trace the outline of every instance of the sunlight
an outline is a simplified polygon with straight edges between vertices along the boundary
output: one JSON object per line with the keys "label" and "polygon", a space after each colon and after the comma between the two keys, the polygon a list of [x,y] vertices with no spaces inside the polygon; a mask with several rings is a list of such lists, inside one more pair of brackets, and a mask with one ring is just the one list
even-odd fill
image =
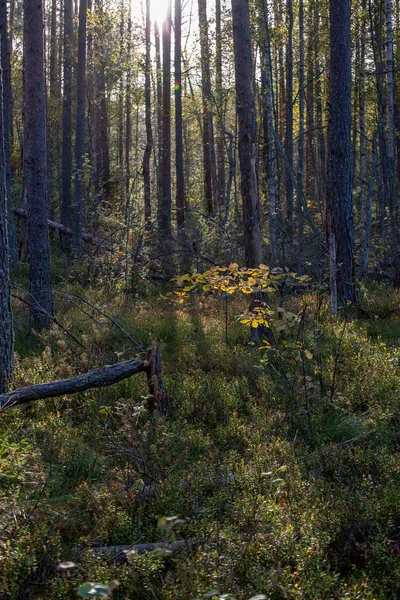
{"label": "sunlight", "polygon": [[153,22],[157,22],[158,26],[161,28],[166,18],[168,9],[168,4],[169,4],[168,0],[151,0],[151,18]]}

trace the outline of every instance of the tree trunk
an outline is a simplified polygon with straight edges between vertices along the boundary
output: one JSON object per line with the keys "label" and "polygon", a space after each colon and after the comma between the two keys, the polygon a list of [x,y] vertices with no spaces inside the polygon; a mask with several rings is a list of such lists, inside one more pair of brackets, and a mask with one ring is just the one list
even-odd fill
{"label": "tree trunk", "polygon": [[207,211],[210,215],[219,205],[218,191],[216,185],[215,156],[213,126],[213,121],[211,109],[212,100],[211,83],[209,42],[207,12],[207,0],[198,0],[199,27],[200,33],[202,94],[203,108],[203,157],[204,179],[204,195]]}
{"label": "tree trunk", "polygon": [[299,0],[299,63],[299,122],[298,145],[297,181],[296,208],[297,244],[298,254],[302,253],[303,237],[303,221],[302,208],[303,186],[304,147],[304,128],[305,102],[304,51],[304,4],[303,0]]}
{"label": "tree trunk", "polygon": [[249,0],[232,0],[232,9],[234,48],[236,91],[236,105],[239,127],[239,150],[243,212],[244,241],[246,266],[251,267],[258,267],[262,262],[262,242],[260,220],[260,206],[258,192],[257,153],[257,135],[254,92],[252,76],[253,72],[252,63],[252,53],[249,12]]}
{"label": "tree trunk", "polygon": [[155,41],[156,67],[156,85],[157,107],[157,130],[158,134],[157,139],[157,187],[158,209],[158,213],[160,216],[162,209],[162,169],[161,171],[163,149],[162,102],[162,75],[161,60],[160,37],[157,21],[154,25]]}
{"label": "tree trunk", "polygon": [[388,167],[390,199],[389,209],[390,213],[391,231],[391,251],[396,272],[396,283],[400,284],[400,258],[398,255],[398,202],[396,184],[396,141],[394,115],[394,106],[395,74],[393,52],[392,15],[391,0],[385,0],[386,8],[386,62],[387,84],[387,108],[388,130]]}
{"label": "tree trunk", "polygon": [[263,7],[265,30],[265,88],[264,101],[265,105],[264,112],[264,135],[267,154],[269,194],[269,240],[270,260],[272,265],[276,264],[277,258],[277,214],[275,184],[276,161],[275,140],[273,133],[274,128],[273,117],[273,92],[272,63],[271,58],[270,35],[269,18],[267,2],[263,0]]}
{"label": "tree trunk", "polygon": [[54,220],[56,213],[55,188],[57,158],[57,136],[59,124],[57,100],[59,99],[59,87],[61,84],[58,79],[57,74],[57,0],[52,0],[51,11],[50,51],[49,70],[49,98],[47,106],[48,149],[47,168],[47,180],[48,210],[49,218]]}
{"label": "tree trunk", "polygon": [[74,212],[73,231],[73,246],[79,261],[82,257],[83,212],[84,180],[85,129],[86,84],[86,30],[87,0],[80,0],[79,13],[78,46],[77,89],[76,130],[75,169]]}
{"label": "tree trunk", "polygon": [[4,142],[4,148],[3,148],[5,163],[6,193],[8,208],[7,214],[8,222],[8,241],[10,269],[15,270],[18,265],[18,259],[17,240],[16,225],[13,210],[13,204],[11,190],[10,142],[10,112],[11,78],[9,46],[7,27],[8,23],[7,14],[7,4],[6,0],[0,0],[0,25],[1,47],[1,66],[3,74],[3,118],[4,124],[3,128]]}
{"label": "tree trunk", "polygon": [[53,306],[51,284],[49,243],[47,219],[46,190],[46,109],[44,55],[44,19],[43,0],[24,0],[24,54],[23,59],[24,77],[23,86],[24,132],[23,174],[27,200],[29,260],[29,290],[31,305],[30,313],[32,326],[39,327],[50,325],[51,320],[48,315],[53,315]]}
{"label": "tree trunk", "polygon": [[350,0],[330,0],[330,39],[329,106],[327,179],[327,206],[330,258],[331,266],[330,270],[332,309],[335,314],[337,308],[334,296],[343,304],[355,302],[354,261],[354,241],[351,178],[351,56],[350,33]]}
{"label": "tree trunk", "polygon": [[13,369],[13,328],[11,304],[9,269],[8,236],[7,226],[8,220],[7,216],[8,206],[7,200],[6,171],[7,167],[4,149],[4,143],[5,139],[4,130],[5,125],[3,107],[3,78],[2,67],[0,63],[0,393],[6,392],[8,383],[11,377]]}
{"label": "tree trunk", "polygon": [[132,51],[131,53],[132,43],[132,27],[131,8],[129,7],[129,13],[127,33],[127,64],[126,91],[126,123],[125,127],[126,131],[125,140],[125,189],[127,206],[129,204],[130,196],[130,181],[131,175],[130,160],[132,133],[131,106],[132,74],[131,59]]}
{"label": "tree trunk", "polygon": [[225,145],[224,141],[225,121],[224,95],[223,90],[222,50],[222,46],[221,13],[221,0],[216,0],[215,9],[216,58],[215,65],[216,76],[215,80],[216,90],[216,109],[219,116],[218,120],[216,146],[217,156],[217,165],[218,187],[220,195],[220,204],[224,206],[225,202],[226,174],[225,171]]}
{"label": "tree trunk", "polygon": [[176,168],[176,198],[177,220],[178,233],[184,228],[185,218],[185,187],[184,172],[183,149],[183,135],[182,112],[182,83],[181,60],[181,31],[182,9],[182,0],[175,0],[175,136],[176,150],[175,154]]}
{"label": "tree trunk", "polygon": [[366,199],[368,190],[367,177],[367,136],[365,120],[365,63],[366,29],[366,0],[363,0],[362,5],[360,48],[360,73],[359,96],[359,118],[360,140],[360,214],[359,218],[360,240],[364,249],[366,243]]}
{"label": "tree trunk", "polygon": [[[64,67],[63,72],[63,123],[62,156],[62,187],[60,217],[61,223],[67,227],[72,228],[73,219],[71,193],[72,169],[72,37],[73,15],[72,0],[64,0],[64,58],[63,63]],[[71,249],[70,240],[61,236],[62,249],[69,255]]]}
{"label": "tree trunk", "polygon": [[94,89],[96,97],[94,101],[94,122],[95,148],[94,148],[96,168],[96,181],[97,193],[102,197],[109,199],[111,192],[110,167],[108,132],[108,116],[106,96],[105,67],[102,37],[104,34],[104,15],[103,0],[95,0],[96,31],[94,37],[94,49],[93,51],[95,63]]}
{"label": "tree trunk", "polygon": [[161,242],[171,239],[171,63],[171,0],[168,0],[168,13],[163,26],[162,38],[163,48],[163,94],[162,117],[162,145],[161,168],[161,199],[158,218]]}
{"label": "tree trunk", "polygon": [[[289,164],[289,169],[293,170],[293,13],[292,0],[287,0],[287,15],[288,41],[286,49],[286,114],[285,137],[285,151]],[[292,178],[288,172],[286,178],[287,212],[287,230],[286,232],[288,248],[291,253],[293,250],[293,210],[294,198]]]}
{"label": "tree trunk", "polygon": [[150,0],[146,0],[146,8],[145,57],[145,113],[146,135],[147,141],[143,159],[144,193],[144,199],[145,219],[146,227],[150,227],[151,213],[151,190],[150,167],[150,160],[153,147],[153,139],[151,119],[151,45],[150,30],[151,26],[150,7]]}

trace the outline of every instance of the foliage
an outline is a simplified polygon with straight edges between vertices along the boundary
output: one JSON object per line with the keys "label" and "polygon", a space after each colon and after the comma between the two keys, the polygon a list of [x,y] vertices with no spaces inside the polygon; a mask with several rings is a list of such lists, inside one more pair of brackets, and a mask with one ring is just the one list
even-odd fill
{"label": "foliage", "polygon": [[[313,292],[303,298],[287,298],[282,309],[300,317],[263,351],[249,344],[248,332],[236,317],[229,317],[229,341],[224,343],[224,311],[217,310],[219,292],[192,304],[158,303],[139,297],[131,301],[119,295],[113,298],[113,318],[132,340],[97,312],[95,320],[56,295],[58,317],[86,344],[85,352],[56,327],[27,344],[19,337],[16,386],[61,377],[138,352],[132,338],[145,348],[155,338],[161,346],[165,381],[171,403],[168,416],[150,418],[145,409],[146,381],[138,377],[106,390],[36,404],[1,414],[0,480],[1,522],[0,564],[3,599],[73,599],[84,582],[92,582],[93,594],[107,591],[93,586],[118,581],[120,585],[111,592],[114,600],[221,597],[245,600],[259,592],[269,599],[361,598],[382,600],[399,597],[398,570],[400,520],[399,439],[399,353],[388,323],[396,323],[399,293],[392,290],[383,310],[384,288],[371,290],[359,316],[355,314],[345,323],[330,316],[326,301]],[[198,540],[198,551],[185,555],[131,553],[130,562],[119,564],[93,553],[93,548],[118,544],[155,543],[174,539]],[[80,306],[76,295],[110,314],[107,294],[64,283],[62,290]],[[250,295],[240,291],[230,296],[232,314],[245,314]],[[76,567],[60,571],[60,563],[73,562]],[[15,311],[19,322],[25,324],[21,306]],[[270,303],[279,301],[279,292],[271,291]]]}

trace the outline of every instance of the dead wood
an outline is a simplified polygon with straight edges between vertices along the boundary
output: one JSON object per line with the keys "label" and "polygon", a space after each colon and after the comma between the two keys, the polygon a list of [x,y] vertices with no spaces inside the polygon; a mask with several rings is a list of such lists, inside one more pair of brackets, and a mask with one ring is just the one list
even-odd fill
{"label": "dead wood", "polygon": [[[107,240],[85,233],[82,234],[82,239],[86,242],[93,245],[100,246],[108,249],[112,249],[112,244]],[[48,225],[50,229],[57,231],[65,236],[72,237],[72,230],[64,225],[48,219]],[[27,213],[25,209],[19,207],[15,207],[14,212],[17,216],[23,219],[27,219]]]}
{"label": "dead wood", "polygon": [[49,383],[39,384],[9,392],[0,396],[0,411],[19,405],[26,404],[36,400],[51,398],[73,394],[96,388],[109,386],[141,372],[147,372],[150,400],[149,406],[152,413],[158,409],[162,414],[166,408],[166,392],[161,376],[161,361],[159,351],[155,343],[148,353],[148,360],[134,359],[112,365],[107,365],[90,371],[86,373],[72,378]]}

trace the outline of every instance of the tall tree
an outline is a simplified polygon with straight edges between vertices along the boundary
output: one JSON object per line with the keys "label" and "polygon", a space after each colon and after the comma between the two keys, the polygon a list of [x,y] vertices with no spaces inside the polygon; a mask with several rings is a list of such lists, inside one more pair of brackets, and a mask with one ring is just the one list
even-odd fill
{"label": "tall tree", "polygon": [[174,58],[175,62],[175,149],[176,175],[176,195],[177,223],[178,231],[184,227],[185,217],[185,189],[184,172],[183,149],[183,133],[182,110],[182,91],[181,46],[181,31],[182,9],[182,0],[175,0],[175,54]]}
{"label": "tall tree", "polygon": [[211,88],[210,61],[207,8],[207,0],[198,0],[198,9],[200,38],[201,60],[202,97],[203,105],[203,157],[204,179],[204,196],[207,210],[209,214],[213,213],[215,206],[219,204],[216,187],[215,154],[213,128],[213,122],[211,108],[212,95]]}
{"label": "tall tree", "polygon": [[265,78],[263,94],[264,108],[263,122],[264,126],[264,135],[265,161],[267,167],[269,202],[269,240],[270,260],[273,265],[277,260],[277,227],[275,179],[276,165],[274,130],[273,84],[272,67],[270,38],[269,9],[266,0],[262,0],[265,31],[265,54],[264,58],[265,72]]}
{"label": "tall tree", "polygon": [[354,242],[351,173],[351,55],[350,32],[350,0],[330,0],[329,10],[330,18],[330,50],[329,95],[328,149],[327,166],[327,209],[330,261],[330,276],[332,311],[336,314],[338,303],[355,302],[354,260]]}
{"label": "tall tree", "polygon": [[304,72],[305,68],[304,55],[304,0],[299,0],[299,94],[299,123],[298,146],[297,181],[296,221],[297,229],[297,245],[299,253],[302,248],[302,238],[303,233],[302,210],[303,182],[304,150],[304,128],[305,106],[305,79]]}
{"label": "tall tree", "polygon": [[168,0],[167,16],[163,25],[162,36],[163,60],[163,67],[162,71],[163,81],[162,125],[162,140],[161,173],[161,198],[160,198],[158,219],[161,241],[164,242],[171,238],[171,27],[172,23],[171,12],[171,0]]}
{"label": "tall tree", "polygon": [[77,87],[76,127],[75,150],[75,182],[74,197],[73,246],[78,259],[81,259],[82,253],[83,211],[84,181],[85,128],[86,85],[86,30],[87,8],[87,0],[80,0],[79,11],[78,46]]}
{"label": "tall tree", "polygon": [[239,128],[239,152],[241,179],[241,188],[243,208],[244,239],[246,266],[251,267],[258,267],[262,262],[262,242],[260,220],[260,207],[258,191],[257,152],[257,134],[253,75],[251,33],[250,32],[249,0],[232,0],[232,10],[236,90],[236,106]]}
{"label": "tall tree", "polygon": [[29,261],[29,286],[31,323],[35,328],[50,325],[53,308],[50,268],[50,258],[46,198],[47,185],[46,176],[46,103],[44,57],[44,11],[43,0],[24,0],[24,34],[23,67],[24,76],[23,85],[24,135],[23,170],[24,182],[27,200]]}
{"label": "tall tree", "polygon": [[94,104],[94,144],[95,166],[96,191],[98,196],[108,198],[111,193],[110,164],[109,142],[108,135],[108,116],[106,92],[105,63],[103,48],[104,24],[104,9],[103,0],[95,0],[95,21],[96,25],[94,34],[93,55],[95,65],[94,86],[95,97]]}
{"label": "tall tree", "polygon": [[151,212],[151,189],[150,166],[150,160],[153,147],[153,139],[151,117],[151,27],[150,0],[146,0],[146,15],[145,38],[145,114],[146,136],[146,146],[143,159],[144,193],[145,217],[145,221],[148,228],[150,226]]}
{"label": "tall tree", "polygon": [[47,117],[48,135],[47,139],[48,143],[47,175],[48,179],[47,183],[48,189],[48,207],[49,217],[54,220],[56,213],[55,190],[55,173],[58,161],[57,150],[58,127],[59,123],[58,106],[59,92],[61,83],[58,78],[57,73],[57,0],[52,0],[51,7],[50,49],[49,66],[49,94],[47,110]]}
{"label": "tall tree", "polygon": [[4,148],[4,143],[5,137],[4,133],[3,90],[3,81],[1,63],[0,65],[0,393],[6,392],[13,368],[13,328],[10,289],[9,266],[7,219],[7,212],[8,208],[7,203],[6,168],[7,170]]}
{"label": "tall tree", "polygon": [[216,0],[215,7],[215,28],[216,42],[215,71],[216,75],[215,79],[216,93],[216,109],[218,116],[216,140],[218,187],[221,205],[225,205],[225,189],[226,185],[225,162],[225,113],[224,102],[222,58],[223,60],[223,42],[221,18],[221,0]]}
{"label": "tall tree", "polygon": [[4,142],[5,174],[6,180],[6,195],[8,206],[8,238],[10,267],[12,270],[16,269],[18,262],[17,239],[16,229],[11,190],[10,140],[10,108],[11,86],[11,76],[8,31],[7,4],[6,0],[0,0],[0,6],[1,66],[3,74],[3,112],[4,126],[3,128]]}
{"label": "tall tree", "polygon": [[[72,180],[72,45],[73,13],[72,0],[64,0],[64,38],[63,79],[63,118],[62,157],[62,181],[61,204],[60,215],[62,224],[68,227],[72,226],[73,219],[71,190]],[[63,236],[61,237],[63,250],[69,253],[71,248],[70,238]]]}
{"label": "tall tree", "polygon": [[394,112],[395,94],[395,75],[393,49],[393,40],[392,5],[391,0],[385,0],[386,8],[386,61],[387,83],[387,113],[388,135],[388,167],[390,198],[389,210],[390,214],[392,240],[391,241],[392,248],[391,248],[396,268],[396,279],[400,284],[400,257],[398,257],[398,201],[396,185],[396,141]]}
{"label": "tall tree", "polygon": [[293,248],[293,209],[294,201],[293,178],[293,19],[293,9],[292,0],[287,0],[286,11],[286,17],[288,33],[288,38],[286,50],[286,113],[285,136],[285,150],[288,162],[288,167],[291,172],[287,173],[286,180],[287,212],[287,243],[290,250]]}

